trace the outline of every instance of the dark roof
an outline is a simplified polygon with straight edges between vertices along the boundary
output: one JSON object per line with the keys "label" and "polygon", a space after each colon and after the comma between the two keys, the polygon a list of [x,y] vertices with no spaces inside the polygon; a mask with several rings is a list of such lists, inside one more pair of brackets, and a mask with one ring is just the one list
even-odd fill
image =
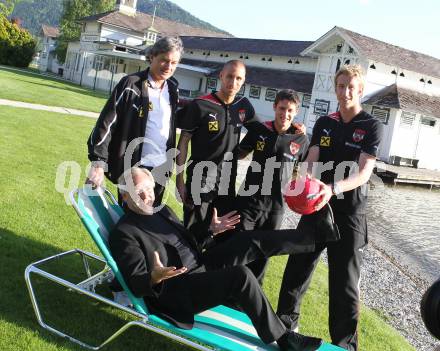
{"label": "dark roof", "polygon": [[398,67],[430,76],[440,77],[440,59],[393,45],[379,40],[356,33],[340,27],[336,27],[341,33],[345,33],[353,42],[356,45],[363,55],[372,60],[384,63],[389,65]]}
{"label": "dark roof", "polygon": [[[111,11],[86,17],[79,20],[80,22],[93,21],[97,21],[108,24],[130,29],[139,32],[143,32],[151,26],[153,18],[151,15],[141,12],[136,12],[136,16],[130,16],[122,13],[116,10]],[[191,35],[210,36],[219,36],[224,37],[229,35],[221,33],[199,28],[192,27],[188,25],[164,19],[156,16],[154,20],[154,28],[163,36]]]}
{"label": "dark roof", "polygon": [[197,60],[192,59],[182,58],[180,62],[180,63],[185,64],[192,66],[194,66],[211,69],[211,70],[216,71],[220,71],[223,66],[223,64],[218,62],[205,61]]}
{"label": "dark roof", "polygon": [[298,41],[276,40],[237,38],[221,38],[189,36],[181,36],[185,49],[193,49],[219,51],[225,51],[242,53],[292,57],[294,56],[298,56],[302,51],[313,43],[312,41]]}
{"label": "dark roof", "polygon": [[54,27],[42,24],[42,32],[44,36],[53,38],[57,38],[59,35],[59,29],[56,27]]}
{"label": "dark roof", "polygon": [[[246,82],[247,84],[280,89],[292,89],[299,92],[311,94],[313,86],[315,73],[301,72],[289,70],[280,70],[247,66],[246,69]],[[211,62],[188,59],[182,59],[181,62],[188,65],[213,69],[212,73],[208,75],[211,77],[217,77],[223,65],[222,63]]]}
{"label": "dark roof", "polygon": [[374,105],[405,110],[431,116],[440,117],[440,96],[434,96],[419,92],[400,87],[395,84],[393,84],[381,90],[367,99],[363,104]]}

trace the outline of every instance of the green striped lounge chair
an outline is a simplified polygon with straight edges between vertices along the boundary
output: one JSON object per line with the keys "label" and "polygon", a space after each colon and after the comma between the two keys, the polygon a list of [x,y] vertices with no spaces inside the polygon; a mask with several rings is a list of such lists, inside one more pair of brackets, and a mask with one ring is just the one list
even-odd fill
{"label": "green striped lounge chair", "polygon": [[[40,325],[51,332],[89,349],[99,350],[131,327],[135,326],[143,328],[198,350],[229,350],[238,351],[261,350],[280,350],[275,343],[268,345],[263,343],[259,338],[249,318],[243,313],[221,305],[196,315],[194,327],[190,330],[180,329],[148,311],[143,299],[135,297],[126,284],[108,248],[108,235],[123,213],[122,209],[108,190],[102,188],[94,189],[86,187],[73,191],[70,195],[71,202],[86,229],[98,247],[103,257],[78,249],[70,250],[33,263],[26,268],[25,277],[31,300],[37,319]],[[32,283],[32,279],[35,274],[76,292],[128,313],[136,318],[128,322],[115,332],[98,345],[91,345],[65,333],[46,323],[41,312]],[[87,278],[79,283],[73,283],[44,270],[44,265],[50,261],[58,260],[69,255],[79,255],[82,259]],[[102,284],[107,284],[116,277],[131,302],[130,306],[120,304],[96,292],[96,287]],[[88,260],[96,260],[101,262],[105,268],[97,274],[91,274],[89,267]],[[335,351],[343,349],[329,344],[323,344],[318,351]]]}

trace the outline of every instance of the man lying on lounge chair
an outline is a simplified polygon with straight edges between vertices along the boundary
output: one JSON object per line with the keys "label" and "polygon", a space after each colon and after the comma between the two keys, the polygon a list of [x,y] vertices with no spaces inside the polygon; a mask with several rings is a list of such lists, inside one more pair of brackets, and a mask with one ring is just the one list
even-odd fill
{"label": "man lying on lounge chair", "polygon": [[[256,259],[285,254],[309,252],[315,250],[314,238],[295,230],[253,231],[236,233],[233,238],[204,252],[170,209],[166,206],[156,213],[153,211],[154,193],[154,179],[147,169],[134,167],[123,176],[120,182],[123,198],[128,208],[125,214],[118,223],[109,238],[110,249],[129,287],[135,296],[143,297],[150,311],[181,328],[192,329],[195,314],[232,300],[238,304],[249,317],[263,342],[268,343],[276,341],[281,350],[317,350],[322,343],[321,339],[301,335],[287,329],[274,312],[254,276],[245,264]],[[214,216],[211,226],[212,235],[218,235],[225,230],[232,229],[239,220],[239,216],[231,212],[222,217]]]}

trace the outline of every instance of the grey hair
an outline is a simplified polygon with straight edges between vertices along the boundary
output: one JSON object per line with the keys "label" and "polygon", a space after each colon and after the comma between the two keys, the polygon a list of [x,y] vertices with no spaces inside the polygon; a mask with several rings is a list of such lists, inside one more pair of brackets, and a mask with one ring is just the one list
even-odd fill
{"label": "grey hair", "polygon": [[148,60],[150,61],[150,57],[154,57],[159,55],[173,51],[176,51],[182,56],[184,49],[182,41],[179,37],[163,37],[154,43],[155,44],[147,49],[146,54]]}
{"label": "grey hair", "polygon": [[152,182],[154,185],[154,180],[153,176],[149,170],[145,168],[135,166],[129,169],[128,169],[124,172],[121,175],[118,179],[118,188],[121,194],[124,193],[128,193],[127,186],[127,177],[130,176],[132,177],[138,174],[144,173]]}

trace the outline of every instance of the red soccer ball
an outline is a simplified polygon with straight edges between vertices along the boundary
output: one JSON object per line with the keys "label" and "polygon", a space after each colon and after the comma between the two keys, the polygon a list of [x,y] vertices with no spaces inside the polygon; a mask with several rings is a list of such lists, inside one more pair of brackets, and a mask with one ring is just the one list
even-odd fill
{"label": "red soccer ball", "polygon": [[307,177],[302,177],[295,180],[291,180],[286,186],[284,190],[284,199],[289,208],[293,211],[300,214],[307,215],[312,213],[316,211],[315,207],[317,203],[320,199],[320,197],[315,196],[320,190],[320,186],[317,180],[313,178]]}

